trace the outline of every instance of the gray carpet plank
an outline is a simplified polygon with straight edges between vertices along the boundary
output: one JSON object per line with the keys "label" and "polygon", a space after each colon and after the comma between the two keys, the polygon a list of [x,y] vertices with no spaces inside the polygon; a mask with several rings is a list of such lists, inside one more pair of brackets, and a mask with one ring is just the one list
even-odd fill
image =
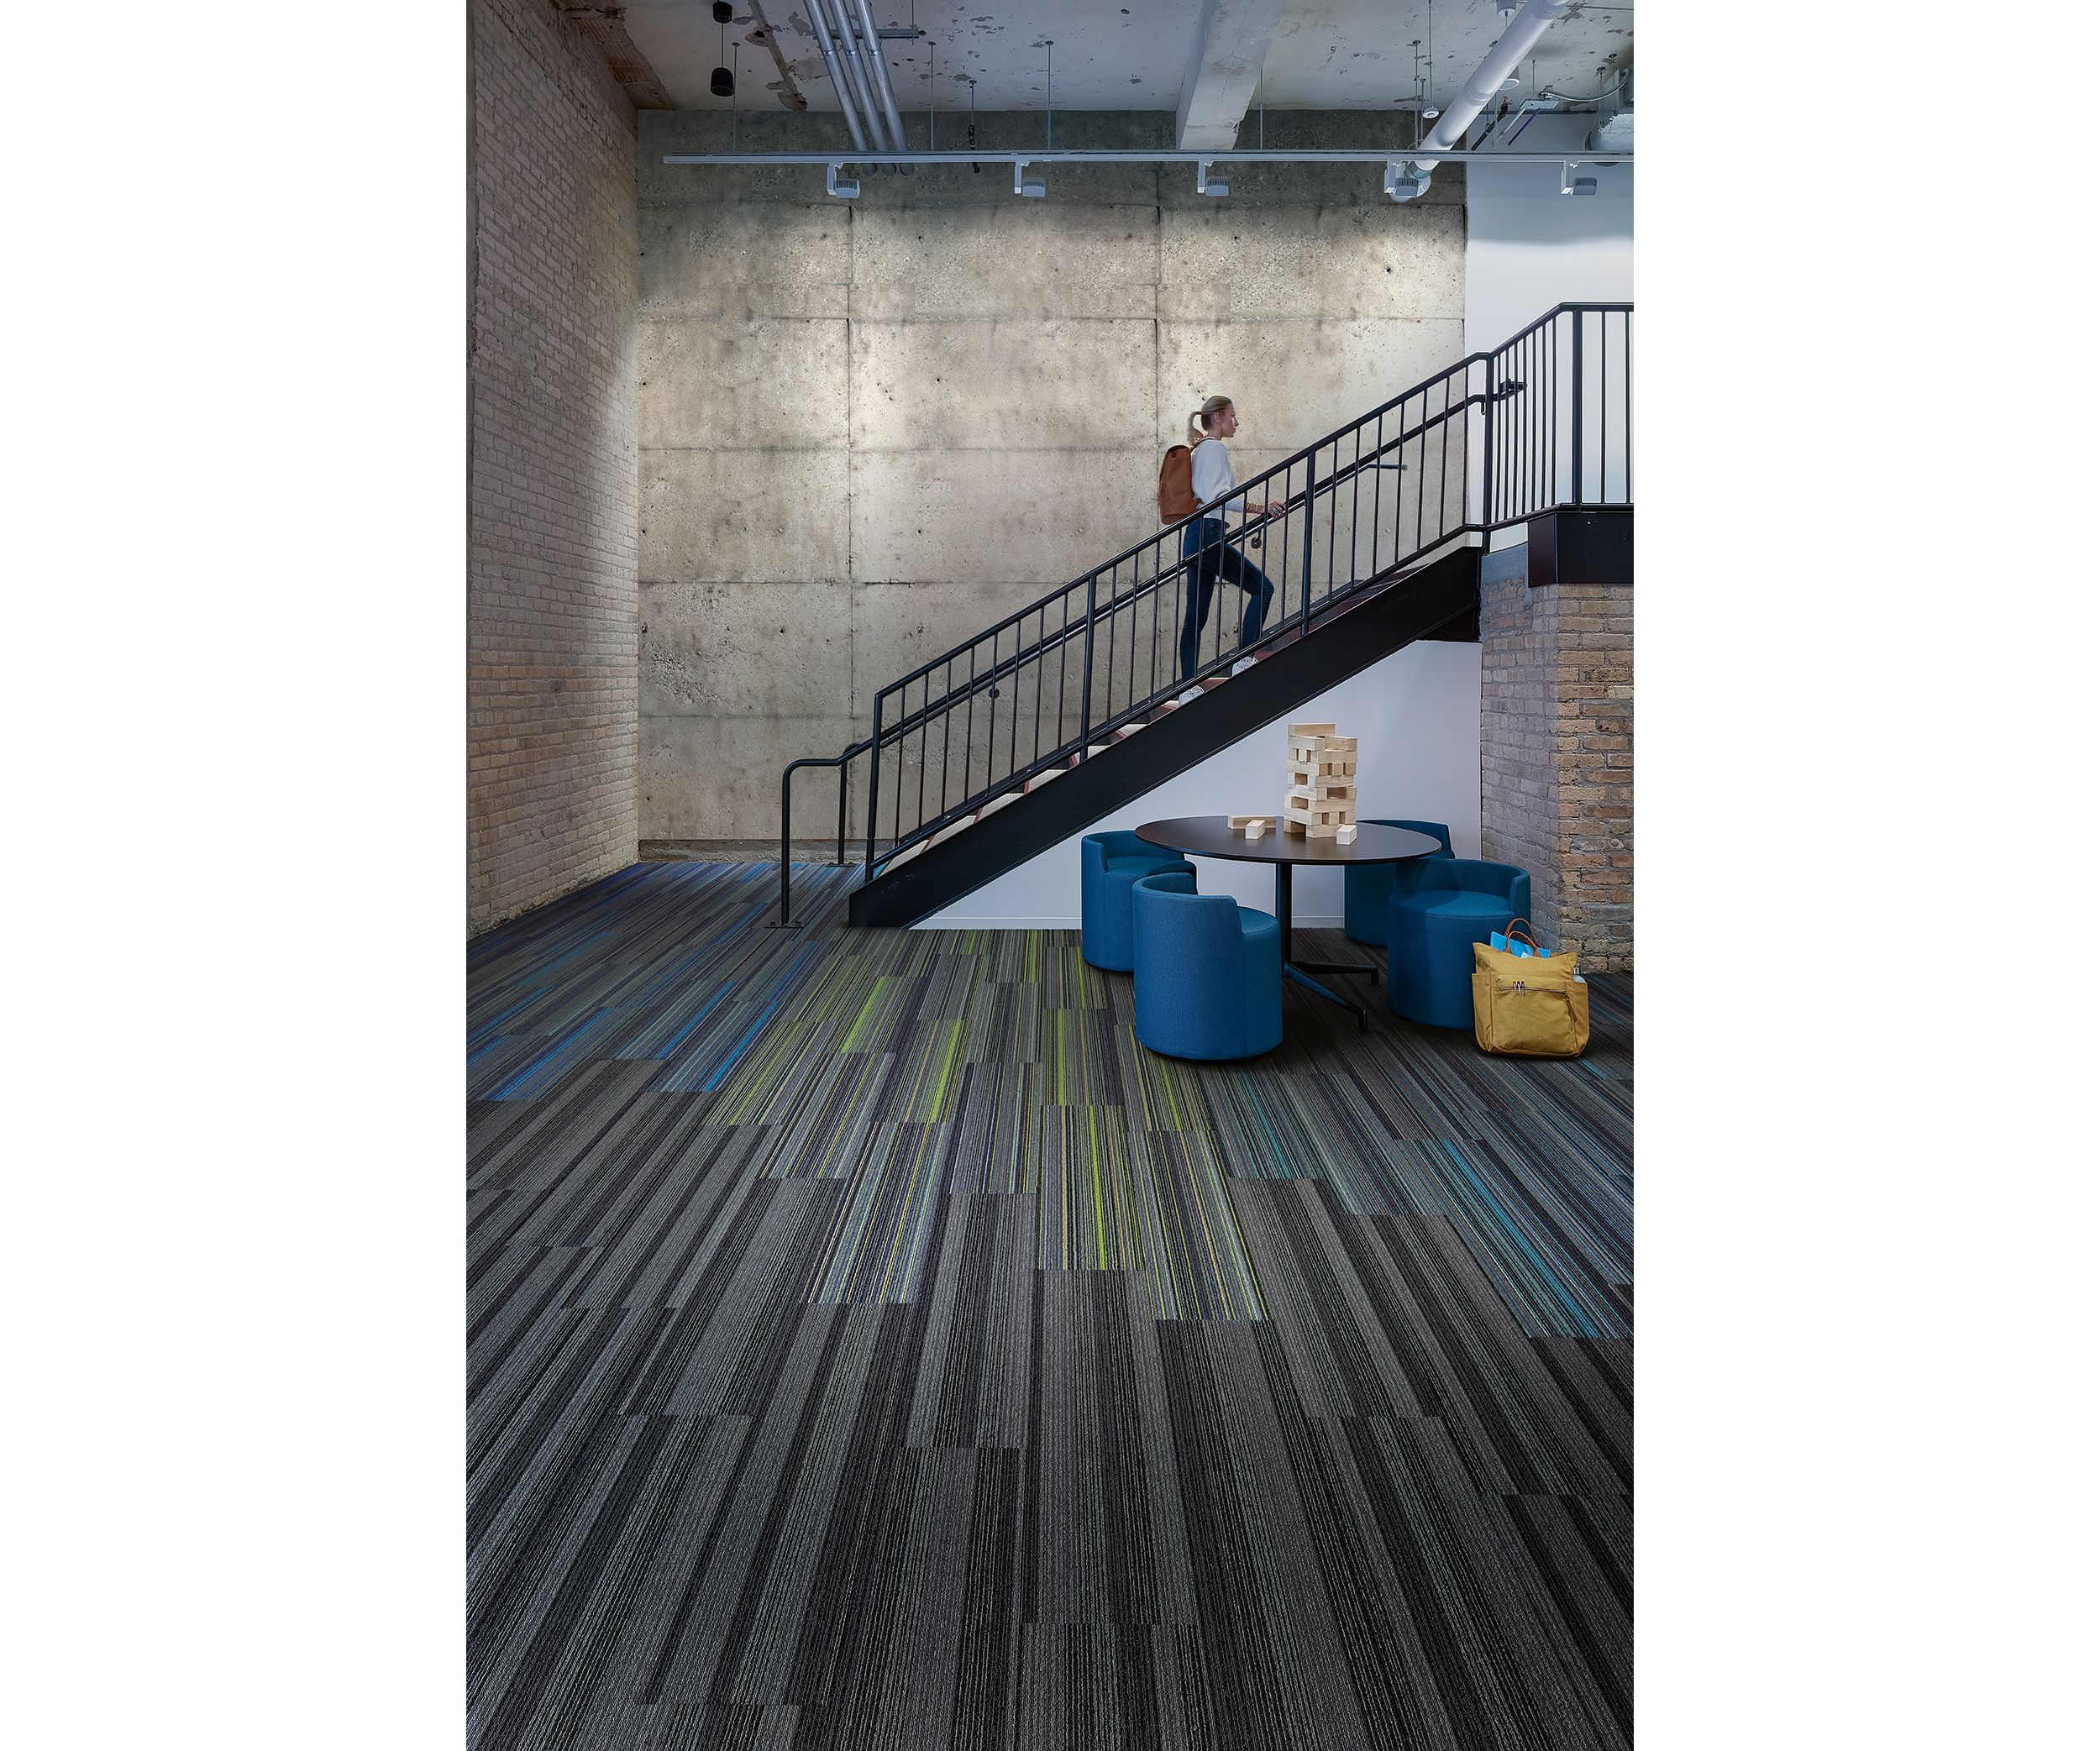
{"label": "gray carpet plank", "polygon": [[1074,932],[848,931],[840,914],[853,873],[796,866],[800,931],[769,931],[770,870],[671,864],[622,873],[470,945],[467,1145],[469,1731],[472,1751],[885,1751],[1425,1747],[1439,1751],[1572,1751],[1630,1744],[1632,1728],[1631,980],[1592,979],[1593,1047],[1567,1063],[1489,1059],[1466,1035],[1349,1014],[1292,987],[1282,1049],[1244,1066],[1158,1059],[1135,1041],[1130,979],[1084,965]]}

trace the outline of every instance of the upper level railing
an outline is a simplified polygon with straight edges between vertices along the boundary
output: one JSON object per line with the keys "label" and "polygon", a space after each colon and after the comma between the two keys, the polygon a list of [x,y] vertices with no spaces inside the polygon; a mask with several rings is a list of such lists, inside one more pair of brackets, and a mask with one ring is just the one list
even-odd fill
{"label": "upper level railing", "polygon": [[[1077,761],[1189,686],[1281,638],[1364,585],[1457,544],[1556,507],[1631,505],[1631,304],[1558,306],[1493,351],[1471,354],[1095,568],[887,684],[874,698],[869,736],[835,757],[796,761],[783,774],[783,916],[785,920],[789,783],[796,767],[827,764],[839,771],[838,852],[844,862],[849,784],[863,759],[862,858],[869,873],[1031,779]],[[1257,567],[1273,590],[1253,638],[1241,638],[1248,596],[1234,581]],[[1275,514],[1218,522],[1218,505],[1244,497],[1251,506],[1278,505]],[[1214,578],[1207,620],[1199,626],[1189,612],[1200,574]]]}

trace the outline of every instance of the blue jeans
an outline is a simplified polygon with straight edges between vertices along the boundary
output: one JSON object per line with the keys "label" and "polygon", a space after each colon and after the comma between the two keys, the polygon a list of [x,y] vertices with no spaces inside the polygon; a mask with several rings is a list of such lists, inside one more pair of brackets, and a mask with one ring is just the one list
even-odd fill
{"label": "blue jeans", "polygon": [[1258,638],[1266,611],[1274,594],[1274,586],[1262,570],[1236,548],[1225,544],[1226,526],[1222,519],[1203,518],[1184,527],[1181,546],[1185,564],[1184,613],[1179,642],[1180,678],[1187,681],[1197,668],[1200,634],[1207,621],[1213,590],[1221,577],[1246,592],[1248,598],[1242,620],[1240,641],[1242,648]]}

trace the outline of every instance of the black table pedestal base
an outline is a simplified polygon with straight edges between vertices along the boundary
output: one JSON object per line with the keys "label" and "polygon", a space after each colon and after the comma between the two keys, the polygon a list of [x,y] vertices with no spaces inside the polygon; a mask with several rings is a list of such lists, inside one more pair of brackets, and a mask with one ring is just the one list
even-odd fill
{"label": "black table pedestal base", "polygon": [[1288,862],[1277,863],[1277,914],[1281,936],[1284,975],[1299,984],[1355,1013],[1361,1030],[1368,1029],[1368,1013],[1365,1008],[1310,976],[1314,972],[1375,975],[1380,969],[1373,963],[1361,962],[1341,963],[1296,960],[1292,952],[1292,865]]}

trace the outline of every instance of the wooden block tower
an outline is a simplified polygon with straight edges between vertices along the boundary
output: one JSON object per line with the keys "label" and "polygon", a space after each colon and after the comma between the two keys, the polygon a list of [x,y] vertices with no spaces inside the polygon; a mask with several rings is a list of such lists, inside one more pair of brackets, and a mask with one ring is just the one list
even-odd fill
{"label": "wooden block tower", "polygon": [[1356,838],[1356,737],[1337,736],[1333,724],[1299,723],[1289,725],[1289,787],[1282,820],[1286,831],[1349,843]]}

